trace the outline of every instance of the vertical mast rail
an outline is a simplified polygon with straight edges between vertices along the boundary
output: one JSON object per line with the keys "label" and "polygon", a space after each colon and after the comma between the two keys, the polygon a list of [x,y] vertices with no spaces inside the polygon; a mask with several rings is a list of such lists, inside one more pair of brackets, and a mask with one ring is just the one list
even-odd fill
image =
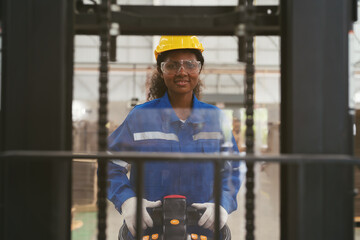
{"label": "vertical mast rail", "polygon": [[[254,131],[253,127],[254,123],[254,75],[255,71],[254,62],[254,49],[253,45],[254,39],[254,24],[255,18],[254,11],[253,0],[247,0],[246,10],[245,31],[245,41],[246,45],[245,56],[246,67],[245,86],[246,123],[246,151],[247,155],[254,155]],[[255,226],[254,222],[255,218],[254,210],[255,206],[254,183],[254,164],[247,162],[246,185],[246,195],[245,204],[246,212],[245,216],[246,220],[246,240],[255,240],[254,233]]]}
{"label": "vertical mast rail", "polygon": [[[100,6],[99,11],[100,33],[100,63],[99,90],[98,135],[98,151],[103,152],[107,150],[107,138],[108,132],[106,127],[107,121],[108,85],[108,64],[109,60],[110,22],[110,4],[109,0],[102,0]],[[106,222],[107,214],[106,216],[107,204],[106,200],[107,194],[107,160],[99,158],[98,161],[98,240],[106,240]]]}
{"label": "vertical mast rail", "polygon": [[215,213],[214,232],[214,239],[221,239],[220,236],[220,205],[222,194],[222,176],[221,169],[222,171],[224,165],[220,158],[218,159],[213,162],[214,164],[214,191],[213,189],[215,208]]}

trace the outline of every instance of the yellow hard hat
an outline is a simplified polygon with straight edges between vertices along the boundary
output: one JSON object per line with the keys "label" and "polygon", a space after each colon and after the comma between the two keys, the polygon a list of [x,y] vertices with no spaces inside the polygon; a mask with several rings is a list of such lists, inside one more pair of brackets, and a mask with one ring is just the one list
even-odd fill
{"label": "yellow hard hat", "polygon": [[157,60],[158,55],[163,52],[178,49],[197,49],[201,51],[203,53],[204,49],[198,38],[195,36],[162,36],[160,39],[159,44],[156,48],[154,54],[155,52],[155,57]]}

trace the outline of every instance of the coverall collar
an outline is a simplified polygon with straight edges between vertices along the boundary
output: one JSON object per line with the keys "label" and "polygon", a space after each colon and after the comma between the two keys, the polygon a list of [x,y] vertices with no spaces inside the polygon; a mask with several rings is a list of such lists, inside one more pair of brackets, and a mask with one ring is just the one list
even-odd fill
{"label": "coverall collar", "polygon": [[[195,95],[193,93],[193,102],[191,114],[186,121],[190,123],[197,124],[205,122],[204,111],[206,111],[206,109],[201,109],[200,104],[201,106],[201,102],[197,99]],[[170,120],[170,122],[174,122],[179,121],[179,119],[171,105],[167,92],[165,92],[164,96],[160,98],[161,105],[166,109],[162,114],[163,120]]]}

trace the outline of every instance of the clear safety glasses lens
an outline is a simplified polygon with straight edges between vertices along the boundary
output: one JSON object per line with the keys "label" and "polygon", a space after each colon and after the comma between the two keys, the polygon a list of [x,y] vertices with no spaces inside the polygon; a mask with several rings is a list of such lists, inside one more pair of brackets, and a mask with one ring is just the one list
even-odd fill
{"label": "clear safety glasses lens", "polygon": [[161,64],[161,68],[162,72],[169,74],[177,74],[180,70],[182,66],[187,73],[191,74],[198,73],[200,72],[201,65],[201,62],[199,61],[191,61],[193,60],[186,61],[183,60],[179,61],[170,61],[162,62]]}

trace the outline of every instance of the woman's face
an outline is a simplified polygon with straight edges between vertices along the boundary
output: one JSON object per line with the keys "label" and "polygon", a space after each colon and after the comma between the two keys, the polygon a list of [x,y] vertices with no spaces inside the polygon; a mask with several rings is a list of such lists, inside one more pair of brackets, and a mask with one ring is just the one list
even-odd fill
{"label": "woman's face", "polygon": [[[169,54],[162,64],[162,75],[166,86],[167,86],[169,96],[181,95],[192,95],[194,89],[198,83],[199,79],[200,70],[201,66],[199,66],[195,54],[187,51],[177,50],[179,51],[174,51]],[[167,71],[167,69],[179,69],[174,71]],[[193,68],[196,67],[196,69]]]}

